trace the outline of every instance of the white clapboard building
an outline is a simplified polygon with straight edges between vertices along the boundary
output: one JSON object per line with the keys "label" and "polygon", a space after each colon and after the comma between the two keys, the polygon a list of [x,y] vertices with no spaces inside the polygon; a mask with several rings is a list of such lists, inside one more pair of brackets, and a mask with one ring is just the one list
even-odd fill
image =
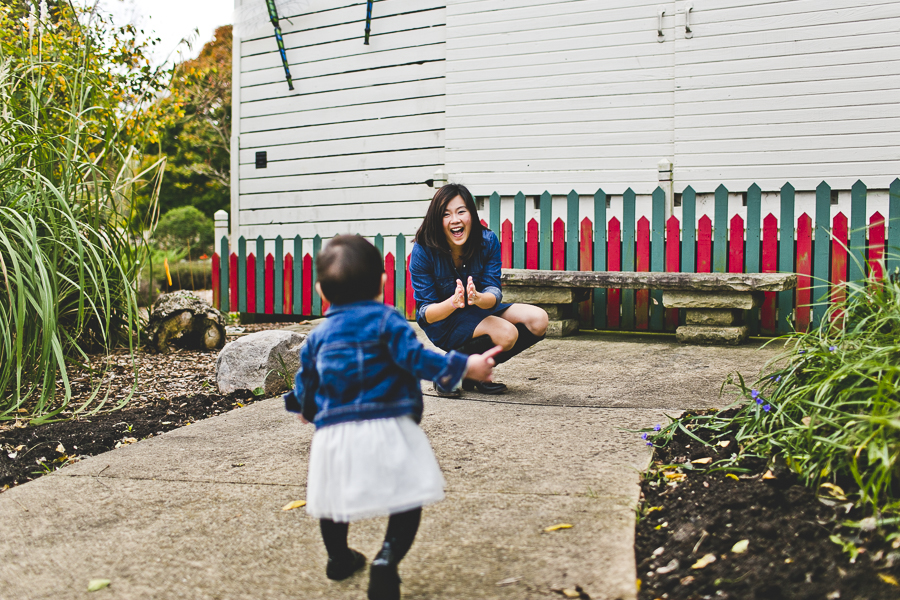
{"label": "white clapboard building", "polygon": [[[593,214],[589,199],[599,187],[610,195],[610,217],[621,211],[621,194],[630,186],[638,195],[638,213],[647,212],[649,193],[671,176],[673,212],[678,215],[679,192],[690,184],[698,194],[698,215],[720,183],[730,190],[729,210],[742,212],[742,193],[754,182],[763,189],[763,214],[778,211],[778,190],[788,181],[798,190],[798,209],[823,179],[833,187],[833,211],[849,205],[849,189],[859,178],[869,186],[869,210],[885,212],[888,186],[900,172],[900,2],[888,0],[383,0],[374,1],[370,45],[363,44],[367,5],[364,0],[295,0],[281,21],[294,90],[289,91],[272,28],[236,28],[234,50],[234,120],[231,233],[251,238],[329,237],[342,232],[389,236],[414,233],[442,176],[467,185],[479,198],[500,193],[503,219],[512,217],[512,197],[519,191],[532,198],[547,190],[554,195],[554,215],[565,218],[564,197],[572,188],[583,196],[582,217]],[[234,0],[237,9],[265,0]]]}

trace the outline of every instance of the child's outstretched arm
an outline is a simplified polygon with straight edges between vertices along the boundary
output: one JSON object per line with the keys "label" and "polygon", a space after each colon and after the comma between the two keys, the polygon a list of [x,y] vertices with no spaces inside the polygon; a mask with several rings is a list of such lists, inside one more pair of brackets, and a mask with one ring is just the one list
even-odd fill
{"label": "child's outstretched arm", "polygon": [[470,355],[467,361],[467,368],[465,378],[481,381],[492,381],[492,370],[495,365],[494,357],[502,351],[502,346],[496,346],[482,354]]}

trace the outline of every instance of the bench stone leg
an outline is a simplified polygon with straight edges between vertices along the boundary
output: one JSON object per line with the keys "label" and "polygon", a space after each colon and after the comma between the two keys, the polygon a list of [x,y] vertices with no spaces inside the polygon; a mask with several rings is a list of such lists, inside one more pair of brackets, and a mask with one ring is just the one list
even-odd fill
{"label": "bench stone leg", "polygon": [[663,292],[663,305],[667,308],[684,308],[686,312],[686,325],[676,328],[676,339],[683,343],[718,345],[738,345],[744,343],[749,336],[749,328],[741,323],[741,311],[755,308],[761,304],[762,294],[751,292],[714,292],[693,291],[689,292]]}

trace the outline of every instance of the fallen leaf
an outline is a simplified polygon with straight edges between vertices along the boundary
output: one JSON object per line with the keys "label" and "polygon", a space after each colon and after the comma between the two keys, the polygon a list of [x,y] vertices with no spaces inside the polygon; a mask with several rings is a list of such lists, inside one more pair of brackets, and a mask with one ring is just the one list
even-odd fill
{"label": "fallen leaf", "polygon": [[560,530],[573,528],[573,525],[565,523],[561,523],[556,525],[551,526],[544,529],[545,532],[552,532]]}
{"label": "fallen leaf", "polygon": [[801,421],[805,426],[809,426],[811,422],[811,417],[807,416],[801,419]]}
{"label": "fallen leaf", "polygon": [[563,589],[562,592],[563,595],[568,598],[576,599],[581,597],[581,593],[577,590],[573,589]]}
{"label": "fallen leaf", "polygon": [[846,499],[845,493],[843,489],[836,485],[828,482],[820,484],[820,489],[825,488],[831,496],[836,498],[842,500]]}
{"label": "fallen leaf", "polygon": [[729,473],[725,476],[734,479],[735,481],[739,481],[739,477],[731,473]]}
{"label": "fallen leaf", "polygon": [[762,479],[765,480],[769,480],[774,479],[776,478],[772,471],[771,470],[767,470],[765,474],[763,474]]}
{"label": "fallen leaf", "polygon": [[715,554],[707,554],[701,558],[695,563],[690,567],[693,569],[702,569],[709,565],[717,560]]}
{"label": "fallen leaf", "polygon": [[25,448],[25,445],[23,444],[18,446],[17,445],[14,449],[17,453]]}
{"label": "fallen leaf", "polygon": [[664,474],[666,478],[671,481],[681,481],[686,479],[686,475],[682,473],[670,473],[668,472]]}
{"label": "fallen leaf", "polygon": [[511,577],[497,582],[495,585],[499,587],[511,585],[516,583],[522,579],[522,577]]}
{"label": "fallen leaf", "polygon": [[94,579],[89,581],[88,590],[89,592],[93,592],[105,588],[109,586],[111,582],[109,579]]}
{"label": "fallen leaf", "polygon": [[656,571],[657,574],[667,574],[679,568],[680,562],[676,559],[672,559],[668,564],[662,567],[659,567]]}
{"label": "fallen leaf", "polygon": [[897,579],[890,575],[881,573],[877,573],[880,579],[886,583],[895,586],[900,586],[900,583],[898,583]]}
{"label": "fallen leaf", "polygon": [[725,448],[730,444],[730,440],[725,440],[717,443],[718,446],[724,448]]}
{"label": "fallen leaf", "polygon": [[655,511],[662,511],[664,507],[660,506],[653,506],[655,507],[650,507],[646,512],[646,514],[649,514]]}
{"label": "fallen leaf", "polygon": [[657,548],[657,549],[653,551],[652,556],[658,556],[664,553],[665,549],[663,546]]}
{"label": "fallen leaf", "polygon": [[639,592],[641,588],[642,580],[638,578],[637,580],[636,578],[636,590]]}
{"label": "fallen leaf", "polygon": [[747,551],[749,544],[749,539],[745,539],[741,540],[734,544],[731,550],[732,552],[737,554],[741,554]]}
{"label": "fallen leaf", "polygon": [[784,561],[785,564],[789,564],[793,563],[793,559],[791,558],[786,558]]}
{"label": "fallen leaf", "polygon": [[291,510],[302,507],[306,505],[306,501],[302,500],[297,500],[289,503],[282,507],[282,510],[285,511]]}
{"label": "fallen leaf", "polygon": [[685,586],[689,585],[693,582],[695,578],[692,576],[688,576],[683,578],[680,580],[681,585]]}
{"label": "fallen leaf", "polygon": [[708,464],[712,462],[712,458],[710,457],[704,457],[706,458],[702,458],[691,461],[694,464]]}
{"label": "fallen leaf", "polygon": [[61,443],[60,442],[56,448],[56,452],[60,453],[61,454],[65,454],[66,452],[66,450],[63,444]]}

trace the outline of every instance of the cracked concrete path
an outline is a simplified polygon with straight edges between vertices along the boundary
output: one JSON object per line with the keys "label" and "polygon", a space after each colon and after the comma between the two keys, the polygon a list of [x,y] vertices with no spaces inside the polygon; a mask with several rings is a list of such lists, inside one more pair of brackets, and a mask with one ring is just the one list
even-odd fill
{"label": "cracked concrete path", "polygon": [[[732,399],[718,395],[723,380],[734,369],[752,378],[777,349],[754,342],[741,348],[709,348],[678,345],[671,336],[589,334],[547,341],[497,369],[497,378],[512,388],[506,396],[493,397],[471,394],[459,401],[426,395],[423,423],[447,480],[447,499],[426,509],[416,543],[401,567],[404,599],[521,599],[562,597],[556,590],[580,586],[593,600],[635,598],[634,508],[639,495],[638,477],[651,455],[637,435],[626,431],[659,423],[684,408],[724,406]],[[284,412],[280,399],[271,399],[83,461],[0,494],[0,599],[150,598],[245,599],[364,599],[367,576],[364,572],[340,584],[324,577],[325,554],[316,523],[301,510],[281,511],[286,502],[304,498],[307,457],[313,430]],[[371,558],[380,546],[386,519],[376,519],[351,525],[350,544]],[[95,593],[86,592],[89,579],[110,578],[112,586]],[[566,522],[574,527],[545,534],[545,527]]]}

